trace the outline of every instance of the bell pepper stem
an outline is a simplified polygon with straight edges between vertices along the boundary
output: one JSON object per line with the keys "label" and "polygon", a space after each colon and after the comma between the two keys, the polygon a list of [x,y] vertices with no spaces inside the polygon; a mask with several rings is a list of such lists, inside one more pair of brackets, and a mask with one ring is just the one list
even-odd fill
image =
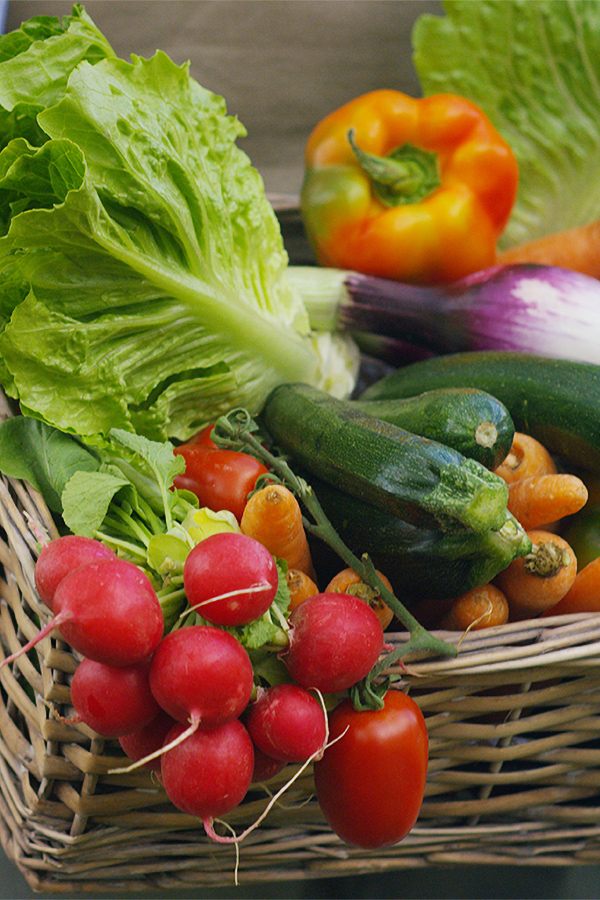
{"label": "bell pepper stem", "polygon": [[355,129],[350,129],[347,136],[353,152],[360,166],[371,180],[373,191],[384,204],[390,207],[402,204],[417,203],[433,192],[441,184],[437,163],[437,155],[407,143],[396,149],[386,156],[379,156],[365,152],[357,146]]}

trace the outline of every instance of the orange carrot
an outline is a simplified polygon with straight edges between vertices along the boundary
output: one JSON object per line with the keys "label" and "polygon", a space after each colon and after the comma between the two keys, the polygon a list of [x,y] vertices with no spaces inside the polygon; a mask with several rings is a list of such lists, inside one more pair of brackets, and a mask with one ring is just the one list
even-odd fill
{"label": "orange carrot", "polygon": [[240,523],[241,532],[261,542],[277,558],[285,560],[289,569],[298,569],[309,575],[312,579],[316,580],[311,554],[303,522],[301,509],[298,500],[290,490],[281,484],[270,484],[251,495],[246,505]]}
{"label": "orange carrot", "polygon": [[509,607],[506,597],[499,588],[492,584],[486,584],[475,588],[454,600],[449,610],[439,623],[439,629],[457,631],[476,630],[506,624],[509,616]]}
{"label": "orange carrot", "polygon": [[288,569],[286,575],[286,579],[290,596],[290,601],[288,609],[290,613],[305,600],[319,592],[318,587],[314,580],[304,572],[298,569]]}
{"label": "orange carrot", "polygon": [[508,249],[497,254],[497,265],[529,263],[557,266],[577,271],[596,278],[600,278],[600,219],[559,232],[553,233]]}
{"label": "orange carrot", "polygon": [[558,470],[548,450],[537,440],[529,435],[519,432],[515,432],[511,448],[508,455],[502,463],[495,471],[509,485],[518,479],[536,475],[555,474]]}
{"label": "orange carrot", "polygon": [[[345,568],[336,574],[325,588],[325,592],[340,593],[347,593],[361,598],[372,607],[384,629],[389,626],[393,618],[393,612],[382,599],[378,591],[363,582],[357,572],[351,568]],[[393,592],[391,584],[385,575],[376,570],[378,576],[389,591]]]}
{"label": "orange carrot", "polygon": [[496,576],[494,583],[506,596],[509,606],[511,620],[516,621],[540,615],[547,609],[556,605],[565,595],[573,583],[577,572],[577,561],[571,546],[561,537],[545,530],[536,529],[527,532],[532,544],[532,551],[524,557],[513,560],[508,567]]}
{"label": "orange carrot", "polygon": [[600,612],[600,557],[593,560],[583,567],[577,574],[572,585],[567,592],[557,604],[547,610],[543,615],[558,615],[589,612]]}
{"label": "orange carrot", "polygon": [[588,498],[588,491],[583,481],[575,475],[564,473],[549,474],[520,479],[509,485],[508,509],[527,531],[554,523],[566,516],[576,513],[584,507]]}

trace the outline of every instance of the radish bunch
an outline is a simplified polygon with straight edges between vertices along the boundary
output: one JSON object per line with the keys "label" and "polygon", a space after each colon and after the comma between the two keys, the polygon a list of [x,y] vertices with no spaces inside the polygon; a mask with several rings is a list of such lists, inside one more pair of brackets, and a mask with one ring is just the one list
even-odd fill
{"label": "radish bunch", "polygon": [[71,535],[56,539],[42,549],[35,568],[36,589],[54,616],[35,638],[1,664],[14,660],[55,629],[83,657],[71,681],[71,698],[75,713],[70,721],[81,722],[107,738],[117,739],[132,763],[154,769],[175,806],[203,820],[208,833],[214,835],[211,822],[240,804],[253,782],[267,780],[286,765],[319,758],[327,743],[327,719],[322,695],[346,691],[369,672],[384,648],[383,629],[371,607],[350,595],[318,594],[300,604],[288,619],[280,613],[287,646],[272,649],[284,663],[282,683],[265,684],[256,673],[251,653],[242,644],[236,627],[259,620],[271,608],[279,586],[279,570],[271,554],[257,540],[236,532],[222,532],[201,540],[188,554],[182,572],[190,617],[166,634],[159,597],[150,578],[140,566],[121,558],[98,540]]}

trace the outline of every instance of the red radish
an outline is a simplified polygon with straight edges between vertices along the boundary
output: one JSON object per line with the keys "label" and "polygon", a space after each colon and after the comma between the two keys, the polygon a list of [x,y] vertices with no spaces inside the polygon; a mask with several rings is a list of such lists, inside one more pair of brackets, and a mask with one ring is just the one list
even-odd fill
{"label": "red radish", "polygon": [[150,669],[150,687],[159,705],[178,722],[211,728],[241,715],[249,702],[253,688],[253,669],[249,656],[239,641],[227,632],[211,626],[183,626],[164,637],[154,654]]}
{"label": "red radish", "polygon": [[[163,746],[167,734],[175,724],[174,719],[161,709],[157,716],[148,724],[136,731],[119,736],[119,742],[126,755],[133,761],[141,760],[159,750]],[[142,764],[147,768],[159,772],[161,768],[161,757],[158,756]]]}
{"label": "red radish", "polygon": [[259,691],[257,699],[250,704],[245,720],[245,724],[256,747],[273,758],[288,762],[302,762],[323,749],[327,738],[327,724],[324,709],[318,698],[307,690],[294,684],[282,683]]}
{"label": "red radish", "polygon": [[79,719],[99,734],[106,737],[116,737],[143,728],[156,717],[160,709],[150,690],[149,679],[150,658],[132,666],[114,667],[86,658],[79,663],[71,681],[71,701]]}
{"label": "red radish", "polygon": [[114,666],[133,665],[150,656],[162,638],[164,627],[162,610],[156,594],[148,577],[138,566],[116,557],[89,563],[73,570],[61,580],[54,595],[54,617],[35,637],[16,652],[2,661],[0,668],[31,649],[43,638],[57,628],[72,648],[88,658]]}
{"label": "red radish", "polygon": [[315,689],[327,694],[346,690],[366,676],[378,659],[384,647],[384,632],[374,610],[362,600],[348,594],[320,593],[307,599],[294,610],[288,620],[291,627],[290,645],[282,656],[294,682],[308,689]]}
{"label": "red radish", "polygon": [[185,725],[177,724],[167,735],[165,745],[175,745],[163,753],[161,765],[161,777],[167,795],[178,809],[202,819],[206,825],[239,805],[244,798],[251,783],[254,763],[254,753],[251,739],[239,719],[233,719],[215,728],[208,730],[198,730],[179,742],[179,738],[185,733]]}
{"label": "red radish", "polygon": [[285,761],[272,758],[254,744],[254,765],[252,777],[252,783],[262,783],[268,781],[281,771],[286,765]]}
{"label": "red radish", "polygon": [[68,534],[55,539],[44,546],[41,551],[35,565],[34,576],[36,588],[41,599],[51,610],[55,591],[62,579],[74,569],[84,564],[101,559],[115,558],[114,552],[100,541],[85,536]]}
{"label": "red radish", "polygon": [[186,559],[183,574],[184,588],[190,605],[205,619],[213,624],[223,626],[234,626],[246,624],[258,618],[268,610],[274,599],[278,584],[278,573],[274,557],[261,543],[250,537],[237,532],[221,532],[204,539],[192,549]]}

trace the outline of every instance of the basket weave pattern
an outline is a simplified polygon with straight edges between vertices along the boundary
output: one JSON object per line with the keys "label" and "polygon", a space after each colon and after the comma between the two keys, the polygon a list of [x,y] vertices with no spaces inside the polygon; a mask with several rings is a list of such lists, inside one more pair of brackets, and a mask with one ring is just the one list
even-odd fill
{"label": "basket weave pattern", "polygon": [[[424,709],[430,737],[430,761],[425,801],[416,827],[401,844],[375,852],[349,848],[330,832],[314,799],[310,768],[302,773],[263,822],[240,846],[239,879],[244,883],[380,872],[436,864],[494,863],[554,865],[592,863],[600,861],[600,615],[547,618],[461,635],[441,635],[461,645],[456,659],[412,659],[402,671],[404,686]],[[111,775],[109,770],[125,762],[118,743],[98,737],[88,727],[64,722],[71,712],[69,682],[79,659],[59,637],[50,636],[0,672],[0,841],[33,889],[59,893],[105,890],[163,890],[233,884],[235,849],[208,840],[199,821],[173,808],[155,777],[143,770]],[[33,574],[40,536],[56,536],[56,526],[41,497],[24,483],[3,477],[0,483],[0,658],[15,651],[47,622],[50,614],[35,592]],[[262,787],[252,788],[243,804],[226,818],[237,832],[253,822],[263,811],[270,797]],[[287,780],[296,768],[290,765],[268,784],[272,793]],[[387,637],[394,645],[407,637],[395,633]]]}

